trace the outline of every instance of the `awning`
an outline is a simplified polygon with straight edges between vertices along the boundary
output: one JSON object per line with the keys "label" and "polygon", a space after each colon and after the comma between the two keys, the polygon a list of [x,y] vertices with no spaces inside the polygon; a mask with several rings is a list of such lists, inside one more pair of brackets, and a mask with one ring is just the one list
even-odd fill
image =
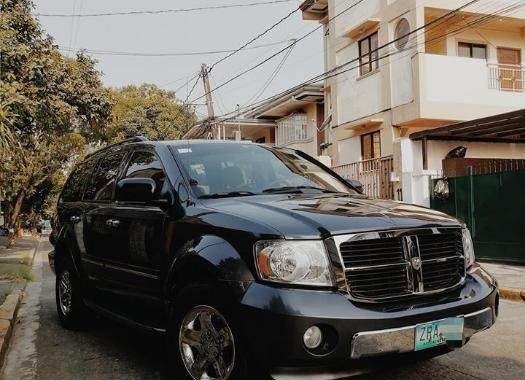
{"label": "awning", "polygon": [[417,132],[410,134],[410,139],[415,140],[453,140],[462,141],[485,142],[520,143],[525,143],[525,109],[511,112],[469,121],[457,123],[442,127]]}

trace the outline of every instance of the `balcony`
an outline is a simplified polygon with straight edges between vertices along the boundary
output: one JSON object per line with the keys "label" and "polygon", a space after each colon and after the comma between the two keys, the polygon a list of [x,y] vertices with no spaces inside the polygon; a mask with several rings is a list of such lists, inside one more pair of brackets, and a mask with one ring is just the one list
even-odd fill
{"label": "balcony", "polygon": [[419,73],[419,81],[420,118],[427,119],[469,120],[519,109],[525,105],[523,68],[505,66],[494,64],[487,64],[487,60],[421,53],[414,57],[414,62]]}
{"label": "balcony", "polygon": [[364,193],[372,198],[385,199],[394,199],[394,188],[393,184],[390,180],[391,173],[393,172],[393,156],[388,156],[377,159],[366,160],[344,165],[338,166],[332,168],[337,174],[346,179],[352,179],[360,181],[363,185]]}

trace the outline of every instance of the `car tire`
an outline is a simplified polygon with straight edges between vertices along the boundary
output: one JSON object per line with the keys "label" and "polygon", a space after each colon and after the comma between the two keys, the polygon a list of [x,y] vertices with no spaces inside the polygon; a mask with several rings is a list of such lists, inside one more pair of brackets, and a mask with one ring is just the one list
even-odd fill
{"label": "car tire", "polygon": [[77,273],[71,260],[65,259],[60,262],[56,269],[56,278],[55,289],[56,303],[58,315],[61,324],[65,329],[76,330],[86,327],[88,321],[89,311],[86,307],[83,300],[82,291]]}
{"label": "car tire", "polygon": [[205,371],[209,379],[226,380],[257,379],[249,369],[246,352],[236,319],[232,312],[232,303],[217,293],[217,287],[206,284],[197,284],[185,287],[176,298],[171,315],[168,331],[169,362],[173,373],[173,378],[193,380],[200,379]]}

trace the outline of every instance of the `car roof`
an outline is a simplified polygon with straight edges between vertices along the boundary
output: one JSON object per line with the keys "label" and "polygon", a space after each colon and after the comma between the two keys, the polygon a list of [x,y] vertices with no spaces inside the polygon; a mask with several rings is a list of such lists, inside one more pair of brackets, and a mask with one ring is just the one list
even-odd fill
{"label": "car roof", "polygon": [[162,145],[180,146],[189,145],[200,145],[221,144],[252,144],[257,145],[253,143],[254,142],[241,140],[242,141],[230,140],[212,140],[194,139],[189,140],[176,140],[154,141],[149,141],[146,143],[150,143]]}

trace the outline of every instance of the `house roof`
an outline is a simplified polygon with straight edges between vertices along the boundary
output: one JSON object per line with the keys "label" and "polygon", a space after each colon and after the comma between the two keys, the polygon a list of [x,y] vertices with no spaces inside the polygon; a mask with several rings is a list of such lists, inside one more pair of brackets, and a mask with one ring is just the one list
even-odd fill
{"label": "house roof", "polygon": [[303,13],[303,17],[306,19],[319,20],[326,16],[328,12],[328,0],[304,0],[299,7]]}
{"label": "house roof", "polygon": [[265,103],[256,109],[244,115],[248,118],[263,119],[278,119],[286,116],[300,109],[308,104],[315,103],[320,103],[324,101],[324,97],[323,86],[320,84],[314,84],[312,85],[305,85],[298,88],[292,92],[282,96],[275,98],[270,101]]}
{"label": "house roof", "polygon": [[409,139],[416,140],[420,140],[424,139],[431,140],[445,140],[468,141],[491,142],[525,143],[525,109],[520,110],[497,115],[449,125],[433,129],[412,133]]}

